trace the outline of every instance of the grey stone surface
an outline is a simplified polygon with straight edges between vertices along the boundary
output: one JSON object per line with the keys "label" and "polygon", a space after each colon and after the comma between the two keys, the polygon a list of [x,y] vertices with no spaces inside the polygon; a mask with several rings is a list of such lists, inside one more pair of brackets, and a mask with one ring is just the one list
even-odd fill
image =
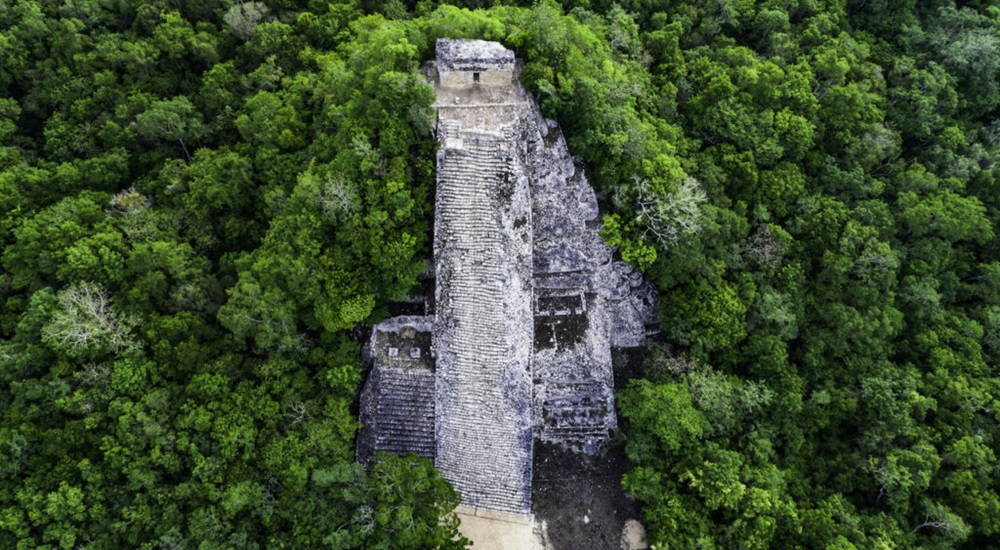
{"label": "grey stone surface", "polygon": [[528,183],[521,170],[515,143],[487,133],[461,132],[462,146],[439,149],[434,251],[437,274],[436,318],[433,344],[438,355],[437,368],[438,399],[436,464],[463,495],[463,506],[515,513],[530,513],[532,416],[530,371],[532,331],[531,302],[531,225],[514,223],[530,214]]}
{"label": "grey stone surface", "polygon": [[[434,244],[435,310],[433,317],[401,317],[388,320],[375,328],[370,346],[374,365],[362,397],[359,457],[370,457],[375,451],[399,449],[430,456],[463,496],[463,507],[519,514],[530,513],[533,439],[559,444],[578,452],[596,453],[616,426],[611,348],[640,346],[657,319],[656,293],[637,273],[613,258],[613,251],[601,242],[598,199],[570,154],[556,123],[544,119],[522,86],[480,73],[514,71],[514,54],[494,42],[439,40],[436,73],[439,151]],[[406,343],[430,341],[426,349]],[[445,81],[448,71],[465,75]],[[426,405],[429,391],[433,391],[432,408]],[[476,71],[475,84],[466,76]]]}
{"label": "grey stone surface", "polygon": [[439,71],[476,71],[499,70],[513,70],[515,59],[514,53],[498,43],[480,40],[440,39],[436,42],[436,64]]}
{"label": "grey stone surface", "polygon": [[[608,308],[609,291],[600,275],[612,267],[612,251],[600,240],[596,195],[572,159],[560,130],[537,115],[533,127],[537,132],[528,143],[533,196],[533,216],[538,221],[535,225],[533,265],[535,278],[536,315],[535,319],[534,404],[537,435],[542,441],[560,444],[579,452],[594,453],[609,439],[611,430],[617,426],[614,408],[611,338]],[[541,304],[565,301],[566,296],[579,296],[582,308],[545,308]]]}
{"label": "grey stone surface", "polygon": [[378,325],[373,332],[367,351],[374,364],[362,394],[359,415],[361,426],[358,439],[358,459],[369,464],[377,451],[384,451],[402,455],[411,452],[434,460],[435,455],[434,419],[436,406],[435,367],[431,346],[432,318],[424,316],[405,316],[390,319]]}

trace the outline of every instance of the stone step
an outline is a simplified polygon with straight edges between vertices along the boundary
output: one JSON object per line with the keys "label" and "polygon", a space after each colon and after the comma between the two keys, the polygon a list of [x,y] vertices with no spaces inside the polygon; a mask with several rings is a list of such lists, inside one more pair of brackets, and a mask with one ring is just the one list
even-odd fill
{"label": "stone step", "polygon": [[402,385],[390,385],[382,384],[383,391],[388,392],[382,402],[388,405],[403,407],[409,409],[414,409],[423,407],[425,403],[433,404],[435,392],[426,390],[415,391],[410,387]]}
{"label": "stone step", "polygon": [[464,341],[454,341],[449,343],[448,348],[454,351],[465,351],[474,352],[477,356],[475,360],[471,360],[466,363],[472,364],[480,362],[484,359],[500,359],[504,358],[508,349],[504,342],[497,341],[485,342],[481,342],[469,339]]}
{"label": "stone step", "polygon": [[433,415],[428,416],[413,417],[407,418],[403,417],[381,418],[379,422],[380,430],[382,430],[385,438],[421,438],[428,434],[433,434]]}
{"label": "stone step", "polygon": [[434,436],[434,429],[427,432],[412,432],[380,435],[377,440],[377,444],[382,445],[411,446],[431,446],[435,445]]}
{"label": "stone step", "polygon": [[434,377],[432,372],[421,373],[420,375],[413,375],[401,374],[397,371],[391,376],[383,377],[382,382],[390,386],[401,386],[410,387],[416,390],[424,390],[433,394],[434,390]]}
{"label": "stone step", "polygon": [[394,452],[415,452],[422,455],[435,454],[436,442],[432,433],[428,436],[417,439],[406,439],[402,438],[388,439],[381,438],[375,443],[376,449]]}
{"label": "stone step", "polygon": [[433,406],[425,407],[395,407],[390,403],[383,403],[384,414],[380,418],[380,424],[394,425],[402,421],[404,425],[411,420],[418,420],[426,418],[433,418],[434,414],[434,410]]}
{"label": "stone step", "polygon": [[386,391],[390,392],[383,401],[393,403],[411,403],[416,404],[429,402],[433,403],[435,392],[433,384],[426,388],[421,384],[417,384],[411,385],[395,383],[396,384],[383,384],[382,387]]}
{"label": "stone step", "polygon": [[435,450],[434,445],[421,446],[391,445],[386,445],[386,446],[378,448],[377,451],[383,451],[398,455],[405,455],[411,453],[433,460],[435,457]]}

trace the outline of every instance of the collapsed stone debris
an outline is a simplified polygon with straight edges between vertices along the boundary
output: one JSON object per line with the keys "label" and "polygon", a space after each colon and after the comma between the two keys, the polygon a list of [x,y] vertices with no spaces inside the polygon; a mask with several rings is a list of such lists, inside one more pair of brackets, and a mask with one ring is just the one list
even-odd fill
{"label": "collapsed stone debris", "polygon": [[537,439],[586,453],[597,452],[616,427],[611,349],[643,345],[648,328],[657,325],[656,293],[638,274],[618,260],[598,236],[601,224],[596,196],[570,154],[556,123],[543,119],[536,104],[518,83],[514,53],[494,42],[440,39],[432,77],[437,93],[437,135],[442,145],[438,153],[433,272],[435,279],[434,309],[423,316],[392,317],[374,328],[368,348],[372,367],[361,398],[358,456],[369,463],[377,452],[414,453],[431,459],[462,495],[464,507],[516,514],[530,514],[533,440]]}

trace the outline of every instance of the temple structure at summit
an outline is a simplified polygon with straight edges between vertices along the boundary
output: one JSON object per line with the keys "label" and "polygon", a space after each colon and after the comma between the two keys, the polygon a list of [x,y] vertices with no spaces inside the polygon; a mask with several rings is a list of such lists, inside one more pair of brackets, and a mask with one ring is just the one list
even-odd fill
{"label": "temple structure at summit", "polygon": [[436,64],[430,76],[436,88],[438,150],[433,269],[435,286],[433,306],[425,315],[390,318],[374,328],[368,348],[372,366],[362,395],[358,458],[369,462],[377,452],[414,453],[432,459],[463,497],[462,507],[512,514],[530,515],[533,442],[539,440],[587,453],[597,452],[616,427],[611,348],[641,346],[649,328],[657,325],[656,294],[640,275],[617,260],[598,236],[601,224],[596,196],[572,158],[557,125],[543,118],[533,100],[518,83],[514,53],[493,41],[438,40]]}

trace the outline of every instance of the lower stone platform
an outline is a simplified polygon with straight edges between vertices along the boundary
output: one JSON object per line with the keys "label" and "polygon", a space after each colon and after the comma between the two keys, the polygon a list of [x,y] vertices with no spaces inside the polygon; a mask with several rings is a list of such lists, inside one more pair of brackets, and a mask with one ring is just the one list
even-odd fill
{"label": "lower stone platform", "polygon": [[540,536],[536,531],[534,515],[509,514],[482,509],[475,509],[460,506],[455,510],[461,522],[459,528],[462,535],[473,541],[475,550],[543,550],[545,546]]}

